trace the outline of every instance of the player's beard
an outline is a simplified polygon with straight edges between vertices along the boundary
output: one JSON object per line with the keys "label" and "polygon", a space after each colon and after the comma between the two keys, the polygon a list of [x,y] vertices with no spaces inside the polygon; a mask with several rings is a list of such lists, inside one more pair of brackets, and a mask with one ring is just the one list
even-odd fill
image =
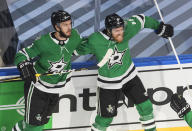
{"label": "player's beard", "polygon": [[124,37],[123,38],[123,34],[120,34],[114,37],[113,35],[113,39],[119,43],[122,42]]}
{"label": "player's beard", "polygon": [[62,31],[60,29],[59,33],[60,37],[69,38],[71,35],[71,30],[69,30],[66,32],[70,34],[68,35]]}

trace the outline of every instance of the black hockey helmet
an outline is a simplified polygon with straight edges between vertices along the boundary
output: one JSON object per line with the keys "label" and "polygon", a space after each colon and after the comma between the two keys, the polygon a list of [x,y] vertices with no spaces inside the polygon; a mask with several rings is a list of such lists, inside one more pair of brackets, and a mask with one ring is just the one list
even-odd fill
{"label": "black hockey helmet", "polygon": [[51,16],[51,21],[53,28],[54,26],[54,29],[56,24],[70,20],[71,20],[71,16],[68,12],[61,10],[56,11],[58,12],[53,12]]}
{"label": "black hockey helmet", "polygon": [[110,30],[110,31],[114,28],[122,27],[123,26],[124,28],[124,20],[118,15],[114,13],[109,15],[105,18],[105,25],[106,29]]}

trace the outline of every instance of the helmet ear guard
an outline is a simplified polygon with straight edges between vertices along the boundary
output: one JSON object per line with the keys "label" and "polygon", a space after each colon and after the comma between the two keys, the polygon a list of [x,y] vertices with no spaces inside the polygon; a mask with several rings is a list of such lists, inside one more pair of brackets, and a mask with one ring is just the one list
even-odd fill
{"label": "helmet ear guard", "polygon": [[110,38],[111,40],[112,38],[112,29],[110,28],[106,28],[106,32],[107,34]]}
{"label": "helmet ear guard", "polygon": [[57,26],[57,29],[58,27],[61,31],[60,27],[60,23],[56,23],[54,26],[55,30],[58,31],[55,26]]}

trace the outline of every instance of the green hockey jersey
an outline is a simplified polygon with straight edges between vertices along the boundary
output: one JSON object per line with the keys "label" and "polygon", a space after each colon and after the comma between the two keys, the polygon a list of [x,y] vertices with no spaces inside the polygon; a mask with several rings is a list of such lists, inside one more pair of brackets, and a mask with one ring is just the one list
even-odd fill
{"label": "green hockey jersey", "polygon": [[17,53],[15,59],[15,63],[16,65],[25,60],[29,60],[35,58],[35,57],[39,57],[39,61],[38,59],[34,64],[34,68],[36,72],[41,74],[44,73],[52,72],[56,73],[60,73],[61,74],[57,74],[48,76],[40,76],[39,80],[34,84],[37,88],[45,92],[56,93],[61,92],[62,88],[70,84],[71,77],[70,73],[61,73],[63,72],[71,69],[71,56],[73,55],[76,48],[81,42],[82,40],[80,36],[76,30],[72,29],[71,36],[67,39],[63,45],[59,44],[59,41],[52,37],[51,33],[44,35],[43,35],[35,40],[34,43],[26,48],[24,48]]}
{"label": "green hockey jersey", "polygon": [[88,42],[81,45],[79,48],[79,54],[85,54],[89,53],[95,55],[98,62],[102,60],[106,53],[109,48],[113,49],[113,53],[112,55],[106,64],[98,70],[98,79],[97,83],[99,87],[110,89],[117,89],[121,88],[123,84],[127,82],[133,78],[137,75],[137,72],[133,63],[130,55],[129,44],[129,40],[135,36],[138,32],[144,28],[158,29],[160,23],[154,19],[150,17],[142,15],[135,15],[125,21],[124,32],[124,40],[120,43],[118,43],[112,40],[105,34],[101,32],[98,32],[94,33],[88,37]]}

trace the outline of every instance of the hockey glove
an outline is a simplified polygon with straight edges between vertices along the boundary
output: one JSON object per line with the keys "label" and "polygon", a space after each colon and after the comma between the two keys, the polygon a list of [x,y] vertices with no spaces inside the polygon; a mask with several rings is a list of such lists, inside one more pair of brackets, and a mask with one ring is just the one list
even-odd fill
{"label": "hockey glove", "polygon": [[172,98],[171,96],[171,101],[170,105],[172,109],[176,112],[177,112],[177,113],[180,118],[184,117],[184,115],[191,111],[190,105],[186,102],[185,98],[183,98],[183,96],[177,94],[173,94]]}
{"label": "hockey glove", "polygon": [[36,73],[33,67],[33,63],[29,61],[26,61],[19,63],[17,67],[21,74],[21,76],[22,80],[27,81],[31,81],[29,82],[33,81],[35,84],[36,80],[36,76],[35,75]]}
{"label": "hockey glove", "polygon": [[155,31],[156,34],[164,38],[172,37],[174,34],[173,26],[169,24],[165,24],[162,22],[161,22],[158,29]]}

